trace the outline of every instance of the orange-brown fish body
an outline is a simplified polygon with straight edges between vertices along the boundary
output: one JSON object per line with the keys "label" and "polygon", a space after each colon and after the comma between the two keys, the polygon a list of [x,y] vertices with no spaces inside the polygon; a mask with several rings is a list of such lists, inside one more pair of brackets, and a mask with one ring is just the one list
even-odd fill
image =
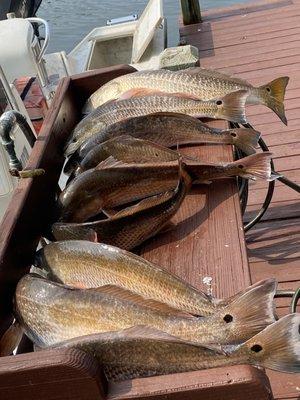
{"label": "orange-brown fish body", "polygon": [[176,112],[198,117],[221,118],[240,123],[246,123],[245,108],[244,108],[248,92],[244,90],[229,94],[221,99],[207,101],[203,101],[180,94],[170,94],[166,93],[156,94],[151,94],[143,96],[134,96],[127,99],[109,102],[97,108],[83,119],[80,122],[75,128],[73,132],[72,137],[66,148],[65,154],[69,155],[75,152],[85,140],[97,133],[111,124],[128,118],[160,112]]}
{"label": "orange-brown fish body", "polygon": [[160,231],[175,214],[182,203],[191,186],[191,178],[182,168],[179,183],[175,190],[151,197],[143,200],[137,205],[121,211],[111,218],[94,222],[80,223],[64,223],[58,222],[52,225],[52,231],[56,240],[62,240],[85,239],[90,238],[91,234],[96,234],[98,241],[128,250],[135,248],[137,246]]}
{"label": "orange-brown fish body", "polygon": [[183,339],[203,344],[213,343],[224,344],[230,344],[237,343],[249,338],[275,321],[273,310],[273,299],[276,288],[275,280],[266,280],[249,288],[232,302],[218,313],[206,318],[198,318],[189,316],[170,308],[164,304],[154,304],[130,292],[125,292],[117,287],[105,287],[87,290],[73,289],[31,275],[27,275],[21,279],[17,286],[15,297],[15,310],[17,319],[22,325],[28,337],[41,347],[50,346],[75,337],[97,333],[121,330],[138,325],[145,325],[165,332]]}
{"label": "orange-brown fish body", "polygon": [[292,314],[281,319],[268,327],[241,345],[228,347],[224,346],[204,346],[187,342],[158,330],[143,326],[139,326],[121,331],[87,336],[70,340],[59,344],[54,348],[76,348],[94,356],[102,367],[109,381],[121,381],[126,379],[191,371],[240,364],[248,364],[272,369],[283,372],[300,373],[300,363],[299,342],[297,338],[297,329],[300,323],[300,314]]}
{"label": "orange-brown fish body", "polygon": [[113,246],[81,240],[82,241],[64,241],[51,243],[39,251],[37,258],[37,265],[47,270],[50,279],[67,285],[82,288],[94,288],[111,284],[136,293],[146,298],[166,303],[172,307],[197,315],[206,316],[215,313],[220,307],[211,298],[167,271],[134,254]]}
{"label": "orange-brown fish body", "polygon": [[172,93],[184,93],[196,96],[200,99],[207,100],[219,98],[238,90],[248,90],[247,104],[264,104],[273,110],[286,125],[286,120],[283,103],[285,92],[289,79],[288,77],[282,77],[259,87],[255,87],[246,81],[217,71],[197,67],[179,71],[158,70],[148,71],[140,71],[116,78],[100,88],[90,97],[84,109],[84,112],[90,112],[104,103],[109,100],[118,98],[126,91],[136,88],[144,88],[157,90],[157,88],[162,91]]}

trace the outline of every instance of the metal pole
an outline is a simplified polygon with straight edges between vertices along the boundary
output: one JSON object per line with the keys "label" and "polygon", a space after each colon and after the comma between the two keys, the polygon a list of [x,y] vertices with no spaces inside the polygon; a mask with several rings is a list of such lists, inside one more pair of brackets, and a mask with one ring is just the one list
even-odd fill
{"label": "metal pole", "polygon": [[199,0],[181,0],[181,5],[183,20],[183,24],[186,25],[194,24],[199,23],[202,21],[200,7]]}

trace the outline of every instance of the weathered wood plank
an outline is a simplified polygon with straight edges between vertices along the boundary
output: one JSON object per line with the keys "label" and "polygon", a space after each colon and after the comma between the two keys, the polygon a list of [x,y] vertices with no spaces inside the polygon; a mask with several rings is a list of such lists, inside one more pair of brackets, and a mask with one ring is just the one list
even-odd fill
{"label": "weathered wood plank", "polygon": [[[213,292],[220,297],[226,297],[236,292],[249,283],[248,263],[244,245],[244,239],[239,202],[234,181],[228,180],[221,183],[216,182],[206,187],[204,186],[193,189],[191,194],[187,196],[175,219],[178,224],[175,231],[159,235],[155,238],[143,249],[142,253],[145,258],[162,266],[186,280],[195,286],[203,289],[202,278],[206,276],[213,276]],[[182,149],[190,155],[196,156],[205,161],[211,162],[232,160],[232,151],[230,146],[203,146]],[[210,239],[214,237],[214,245]],[[185,267],[182,266],[183,258]]]}
{"label": "weathered wood plank", "polygon": [[[128,400],[133,399],[148,400],[152,400],[161,398],[165,400],[173,399],[176,400],[190,400],[204,398],[207,400],[227,400],[238,399],[251,400],[255,399],[266,400],[270,400],[270,394],[265,390],[268,384],[263,372],[255,368],[250,368],[242,365],[228,368],[219,368],[198,372],[193,372],[182,374],[175,374],[162,377],[138,379],[128,382],[109,384],[109,391],[108,400]],[[162,387],[166,388],[162,394]]]}

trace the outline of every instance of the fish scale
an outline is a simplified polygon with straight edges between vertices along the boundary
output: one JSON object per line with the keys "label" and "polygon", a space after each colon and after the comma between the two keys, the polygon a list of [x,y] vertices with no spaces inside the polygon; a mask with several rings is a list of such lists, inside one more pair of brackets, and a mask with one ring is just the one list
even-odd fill
{"label": "fish scale", "polygon": [[252,104],[261,104],[265,105],[274,111],[285,124],[287,124],[283,102],[286,88],[289,78],[287,77],[281,77],[259,87],[255,87],[246,81],[223,73],[198,67],[194,67],[179,71],[160,70],[146,71],[140,71],[124,76],[118,77],[99,88],[88,100],[84,108],[86,114],[111,99],[119,98],[128,90],[136,88],[145,88],[151,90],[158,90],[171,93],[183,93],[195,96],[202,100],[216,99],[238,90],[247,90],[248,94],[247,99],[247,103]]}
{"label": "fish scale", "polygon": [[[165,332],[183,339],[203,344],[214,343],[235,343],[249,338],[271,323],[275,321],[273,310],[273,299],[276,288],[276,282],[270,279],[257,284],[249,288],[218,313],[206,318],[199,318],[183,316],[181,312],[170,309],[162,304],[154,305],[129,292],[125,294],[116,287],[102,288],[88,290],[72,289],[32,275],[27,275],[18,282],[15,297],[15,308],[17,318],[22,324],[28,337],[44,346],[49,346],[74,337],[96,333],[126,329],[138,325],[145,325]],[[229,324],[226,317],[230,314],[232,318]]]}
{"label": "fish scale", "polygon": [[74,129],[71,140],[68,142],[65,153],[68,155],[76,151],[85,140],[97,133],[106,127],[116,122],[133,117],[150,114],[158,112],[175,112],[187,114],[192,116],[216,118],[222,118],[237,122],[246,122],[244,105],[248,95],[246,91],[240,91],[226,96],[222,99],[220,105],[216,100],[203,101],[181,95],[169,94],[151,94],[143,96],[132,97],[128,99],[122,99],[104,104],[92,112],[81,121]]}

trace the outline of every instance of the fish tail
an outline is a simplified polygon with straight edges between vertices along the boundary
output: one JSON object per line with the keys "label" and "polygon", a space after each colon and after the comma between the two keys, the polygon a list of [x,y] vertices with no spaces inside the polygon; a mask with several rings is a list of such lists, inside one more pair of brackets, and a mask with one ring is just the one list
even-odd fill
{"label": "fish tail", "polygon": [[264,102],[269,108],[275,112],[283,123],[287,126],[287,119],[285,113],[284,104],[284,100],[286,88],[289,81],[289,77],[281,77],[276,79],[265,85],[260,86],[259,88],[262,93],[262,97],[265,98]]}
{"label": "fish tail", "polygon": [[231,129],[225,132],[226,133],[230,134],[230,135],[232,139],[232,144],[234,145],[242,151],[247,155],[255,154],[256,150],[255,149],[261,136],[259,132],[254,130],[255,129],[242,128],[238,128],[236,129]]}
{"label": "fish tail", "polygon": [[14,350],[19,344],[21,340],[23,335],[23,331],[20,324],[15,320],[12,324],[6,331],[3,335],[0,340],[0,356],[7,356],[12,354]]}
{"label": "fish tail", "polygon": [[224,96],[222,99],[216,100],[216,103],[219,107],[219,117],[225,119],[229,121],[240,123],[246,123],[245,105],[248,95],[249,97],[249,92],[245,90],[238,90],[240,91],[233,92]]}
{"label": "fish tail", "polygon": [[300,373],[300,342],[299,338],[300,322],[300,313],[288,315],[269,326],[240,346],[240,350],[249,354],[249,361],[255,365],[260,365],[264,367],[283,372],[294,373]]}
{"label": "fish tail", "polygon": [[269,325],[275,322],[274,307],[273,299],[277,288],[277,282],[271,278],[257,283],[240,294],[232,298],[230,303],[219,312],[217,317],[221,317],[231,330],[231,335],[236,336],[237,340],[241,340],[241,332],[244,339],[248,339]]}
{"label": "fish tail", "polygon": [[268,181],[272,181],[281,176],[271,171],[271,162],[270,164],[272,154],[269,152],[261,152],[263,153],[254,154],[238,160],[228,165],[229,168],[236,169],[237,171],[236,175],[241,176],[239,177],[255,180],[258,178],[263,179]]}

